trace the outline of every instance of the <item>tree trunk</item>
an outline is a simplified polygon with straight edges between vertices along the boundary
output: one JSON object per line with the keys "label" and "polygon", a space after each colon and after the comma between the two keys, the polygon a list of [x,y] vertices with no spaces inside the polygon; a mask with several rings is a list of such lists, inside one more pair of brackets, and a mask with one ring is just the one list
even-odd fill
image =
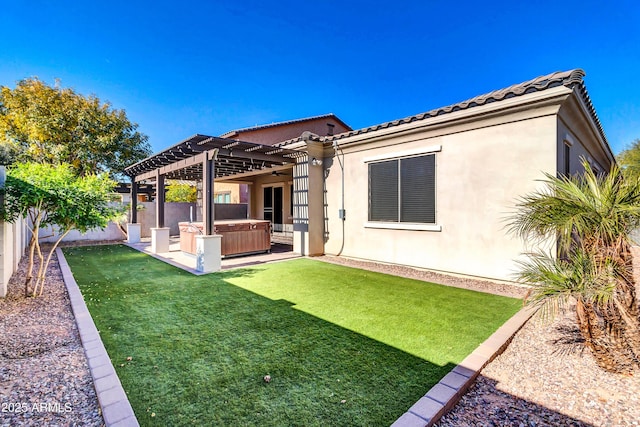
{"label": "tree trunk", "polygon": [[34,257],[35,252],[37,247],[38,247],[39,231],[42,215],[38,213],[31,216],[32,227],[31,231],[32,233],[29,245],[29,259],[25,281],[25,296],[29,296],[29,291],[30,285],[33,279]]}
{"label": "tree trunk", "polygon": [[624,341],[616,331],[607,330],[607,326],[592,304],[578,299],[576,306],[576,316],[578,325],[582,335],[585,340],[585,344],[591,351],[598,366],[608,371],[618,373],[631,373],[636,365],[633,355]]}
{"label": "tree trunk", "polygon": [[597,267],[603,270],[613,268],[608,274],[616,283],[610,299],[595,304],[594,309],[603,323],[602,328],[609,342],[604,344],[617,352],[626,365],[629,361],[640,367],[640,312],[636,292],[636,286],[633,271],[633,259],[629,243],[622,236],[613,242],[606,243],[598,241],[599,245],[594,245],[592,249]]}
{"label": "tree trunk", "polygon": [[34,240],[35,235],[33,231],[29,244],[29,254],[28,263],[25,280],[24,285],[25,283],[25,297],[29,297],[29,289],[33,276],[32,272],[34,264],[34,253],[35,249]]}
{"label": "tree trunk", "polygon": [[636,362],[640,367],[640,318],[638,314],[638,309],[637,302],[631,304],[631,306],[617,300],[617,299],[614,295],[614,302],[616,309],[620,316],[624,338],[635,357]]}
{"label": "tree trunk", "polygon": [[612,300],[612,305],[619,317],[619,328],[623,331],[624,338],[635,357],[636,364],[640,365],[640,309],[638,302],[636,284],[633,268],[633,257],[630,245],[626,240],[620,240],[615,247],[618,257],[618,261],[620,265],[619,278]]}
{"label": "tree trunk", "polygon": [[36,298],[37,295],[40,279],[43,273],[44,261],[44,256],[43,256],[39,240],[37,238],[34,245],[36,248],[36,252],[38,256],[39,260],[38,273],[36,278],[36,282],[34,287],[32,296]]}
{"label": "tree trunk", "polygon": [[47,256],[46,260],[43,265],[41,265],[40,274],[37,280],[34,292],[39,288],[38,296],[42,295],[46,278],[46,273],[48,269],[52,256],[59,244],[62,240],[71,230],[69,229],[62,234],[54,244],[50,250]]}

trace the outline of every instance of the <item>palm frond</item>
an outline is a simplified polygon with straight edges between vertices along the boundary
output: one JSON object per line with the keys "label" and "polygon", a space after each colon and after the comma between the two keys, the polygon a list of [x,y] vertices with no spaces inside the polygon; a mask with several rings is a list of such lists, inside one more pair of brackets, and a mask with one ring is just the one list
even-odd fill
{"label": "palm frond", "polygon": [[607,304],[613,296],[619,275],[619,266],[616,261],[610,258],[599,260],[595,254],[589,253],[578,246],[564,258],[559,259],[547,253],[537,252],[528,254],[528,260],[519,262],[520,268],[516,276],[519,282],[529,285],[532,289],[527,303],[542,308],[543,316],[553,318],[561,310],[567,307],[572,298],[576,298],[588,303],[595,303],[596,305]]}
{"label": "palm frond", "polygon": [[580,176],[558,177],[546,174],[542,182],[545,187],[522,197],[516,202],[516,213],[511,216],[508,228],[510,232],[526,240],[534,242],[557,237],[562,250],[567,250],[576,241],[576,237],[587,239],[607,245],[615,241],[621,236],[628,236],[629,232],[640,225],[640,180],[623,179],[622,174],[615,165],[607,175],[596,175],[583,158],[584,173]]}

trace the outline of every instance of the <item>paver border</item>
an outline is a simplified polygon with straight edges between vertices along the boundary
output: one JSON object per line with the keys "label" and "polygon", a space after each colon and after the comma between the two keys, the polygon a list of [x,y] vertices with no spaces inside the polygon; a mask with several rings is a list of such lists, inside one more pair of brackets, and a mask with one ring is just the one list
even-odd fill
{"label": "paver border", "polygon": [[57,248],[56,253],[63,278],[69,297],[81,340],[83,346],[106,427],[140,427],[137,419],[105,348],[77,284],[64,255],[61,248]]}
{"label": "paver border", "polygon": [[391,427],[432,427],[448,411],[456,404],[473,383],[484,367],[504,351],[514,336],[534,314],[536,310],[526,306],[513,316],[450,372],[435,385],[406,412],[393,423]]}

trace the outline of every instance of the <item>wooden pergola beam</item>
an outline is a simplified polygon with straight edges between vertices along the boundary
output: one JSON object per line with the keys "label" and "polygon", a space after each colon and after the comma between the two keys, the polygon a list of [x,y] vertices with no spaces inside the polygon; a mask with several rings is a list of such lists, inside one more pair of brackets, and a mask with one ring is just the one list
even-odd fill
{"label": "wooden pergola beam", "polygon": [[136,176],[135,178],[137,182],[155,177],[156,175],[156,171],[163,175],[166,175],[172,172],[195,165],[202,163],[203,152],[201,154],[178,161],[165,166],[160,167],[156,170],[147,172]]}

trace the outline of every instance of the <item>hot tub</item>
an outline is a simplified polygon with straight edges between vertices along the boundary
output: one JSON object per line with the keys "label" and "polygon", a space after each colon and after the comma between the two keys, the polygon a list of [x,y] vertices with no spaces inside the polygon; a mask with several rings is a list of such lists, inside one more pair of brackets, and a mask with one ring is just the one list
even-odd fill
{"label": "hot tub", "polygon": [[[223,256],[235,255],[270,251],[271,247],[270,230],[270,221],[263,220],[241,219],[236,220],[220,220],[214,222],[214,233],[223,236],[221,240],[221,251]],[[196,254],[196,244],[195,237],[203,233],[203,222],[197,222],[193,223],[185,222],[179,222],[180,234],[180,249],[187,253]]]}

